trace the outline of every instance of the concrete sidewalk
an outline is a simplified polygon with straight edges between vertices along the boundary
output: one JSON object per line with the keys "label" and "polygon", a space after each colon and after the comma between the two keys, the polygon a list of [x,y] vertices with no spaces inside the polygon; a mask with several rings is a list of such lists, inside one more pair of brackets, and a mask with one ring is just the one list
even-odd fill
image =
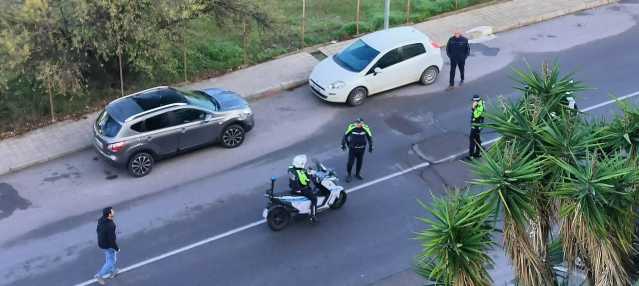
{"label": "concrete sidewalk", "polygon": [[[438,43],[445,43],[453,30],[467,31],[474,27],[485,26],[494,32],[504,31],[583,10],[616,2],[616,0],[513,0],[470,9],[414,25],[418,29],[423,31]],[[0,141],[0,175],[41,163],[90,147],[92,124],[96,117],[96,113],[86,115],[83,119],[75,121],[64,121],[28,133],[21,136]],[[218,77],[186,85],[187,88],[197,88],[220,87],[236,91],[251,100],[270,95],[305,84],[309,74],[318,61],[309,52],[300,52]],[[318,51],[331,56],[353,40],[320,47]]]}

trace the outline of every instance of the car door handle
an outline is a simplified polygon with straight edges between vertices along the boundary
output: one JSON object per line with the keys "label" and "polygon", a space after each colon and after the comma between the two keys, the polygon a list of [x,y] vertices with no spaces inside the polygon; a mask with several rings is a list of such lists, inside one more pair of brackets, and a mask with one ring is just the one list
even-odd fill
{"label": "car door handle", "polygon": [[154,138],[151,136],[146,136],[144,139],[147,141],[150,141]]}

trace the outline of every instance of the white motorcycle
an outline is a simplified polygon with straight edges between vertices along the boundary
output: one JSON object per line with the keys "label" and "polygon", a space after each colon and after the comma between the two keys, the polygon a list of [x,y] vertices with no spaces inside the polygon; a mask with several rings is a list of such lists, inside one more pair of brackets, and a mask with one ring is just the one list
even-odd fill
{"label": "white motorcycle", "polygon": [[[311,201],[305,197],[295,194],[290,191],[286,193],[274,193],[276,177],[271,178],[271,188],[265,192],[269,201],[263,212],[263,216],[267,221],[269,227],[274,231],[278,231],[284,229],[290,222],[293,217],[299,215],[310,215],[311,211]],[[316,169],[309,168],[308,172],[315,187],[317,198],[317,212],[327,209],[338,209],[342,207],[346,201],[347,195],[343,187],[336,184],[338,180],[334,171],[328,168],[319,162],[315,161],[316,165]]]}

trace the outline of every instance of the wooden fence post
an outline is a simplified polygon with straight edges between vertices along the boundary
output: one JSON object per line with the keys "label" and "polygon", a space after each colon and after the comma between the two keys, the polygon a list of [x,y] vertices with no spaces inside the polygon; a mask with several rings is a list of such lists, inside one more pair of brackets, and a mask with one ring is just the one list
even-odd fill
{"label": "wooden fence post", "polygon": [[183,25],[182,29],[183,51],[183,56],[184,74],[184,78],[185,82],[188,82],[187,62],[187,55],[186,36],[186,25]]}
{"label": "wooden fence post", "polygon": [[306,9],[306,0],[302,0],[302,14],[301,33],[301,47],[304,48],[305,44],[305,27]]}
{"label": "wooden fence post", "polygon": [[411,10],[410,12],[411,6],[411,0],[407,0],[406,11],[406,23],[409,23],[410,21],[410,14]]}
{"label": "wooden fence post", "polygon": [[246,17],[244,17],[243,20],[243,48],[244,52],[243,59],[244,64],[246,65],[249,63],[248,56],[249,41],[250,31],[250,23],[248,23],[248,21]]}

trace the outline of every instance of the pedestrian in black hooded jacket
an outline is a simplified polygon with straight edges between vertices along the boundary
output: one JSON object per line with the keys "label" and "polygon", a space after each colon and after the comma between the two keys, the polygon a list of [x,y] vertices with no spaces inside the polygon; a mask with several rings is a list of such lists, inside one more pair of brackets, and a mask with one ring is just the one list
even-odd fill
{"label": "pedestrian in black hooded jacket", "polygon": [[117,258],[117,253],[120,249],[116,241],[116,226],[113,220],[114,214],[115,213],[112,207],[103,208],[102,216],[98,221],[96,230],[98,243],[99,248],[103,249],[105,256],[105,263],[94,277],[99,284],[105,285],[105,278],[114,278],[118,273],[118,269],[116,268]]}
{"label": "pedestrian in black hooded jacket", "polygon": [[455,32],[453,36],[449,39],[446,47],[446,51],[451,63],[450,74],[449,89],[454,87],[454,80],[457,66],[459,68],[461,80],[459,85],[462,85],[464,81],[465,67],[465,62],[470,53],[470,47],[467,38],[463,37],[460,32]]}

